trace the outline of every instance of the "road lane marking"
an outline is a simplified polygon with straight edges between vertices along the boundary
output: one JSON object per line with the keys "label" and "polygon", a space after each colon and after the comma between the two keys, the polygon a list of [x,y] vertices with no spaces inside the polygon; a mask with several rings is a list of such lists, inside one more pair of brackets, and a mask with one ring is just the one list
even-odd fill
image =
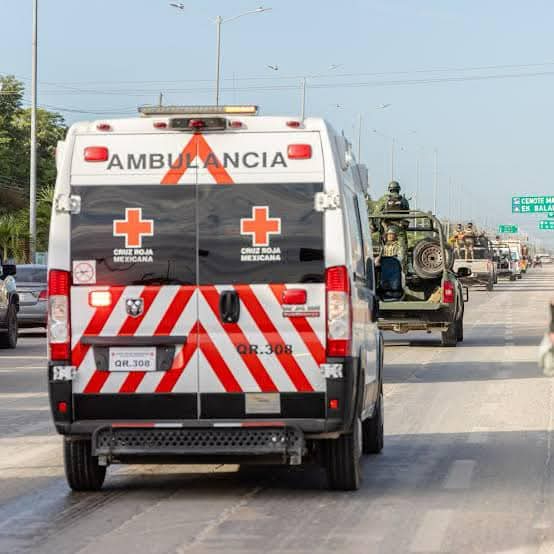
{"label": "road lane marking", "polygon": [[0,373],[12,373],[17,371],[32,370],[44,370],[46,369],[46,365],[42,366],[26,366],[16,367],[9,369],[0,369]]}
{"label": "road lane marking", "polygon": [[29,360],[34,359],[47,361],[47,357],[43,355],[44,356],[2,356],[4,355],[0,356],[0,361],[5,360],[18,359]]}
{"label": "road lane marking", "polygon": [[437,552],[441,551],[444,538],[450,524],[453,514],[453,510],[437,510],[429,510],[425,515],[416,533],[411,545],[411,552]]}
{"label": "road lane marking", "polygon": [[449,490],[455,490],[468,489],[470,486],[473,474],[476,464],[476,460],[457,460],[454,461],[444,482],[443,483],[442,488]]}

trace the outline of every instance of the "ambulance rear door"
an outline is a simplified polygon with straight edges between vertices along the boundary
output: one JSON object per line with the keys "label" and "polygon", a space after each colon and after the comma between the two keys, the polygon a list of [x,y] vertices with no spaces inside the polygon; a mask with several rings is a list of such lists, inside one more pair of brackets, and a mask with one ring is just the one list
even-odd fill
{"label": "ambulance rear door", "polygon": [[318,132],[272,133],[203,133],[202,138],[208,149],[199,161],[198,177],[199,301],[199,366],[200,417],[204,419],[267,418],[301,419],[324,418],[326,413],[326,383],[319,366],[325,362],[325,274],[323,213],[315,210],[315,196],[323,190],[324,170],[321,140]]}

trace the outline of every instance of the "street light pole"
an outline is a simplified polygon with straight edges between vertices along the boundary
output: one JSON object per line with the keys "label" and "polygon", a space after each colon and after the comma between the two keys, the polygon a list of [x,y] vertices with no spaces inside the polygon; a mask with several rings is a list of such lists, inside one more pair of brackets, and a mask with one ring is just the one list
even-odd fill
{"label": "street light pole", "polygon": [[303,77],[302,81],[302,85],[301,106],[301,121],[304,121],[305,117],[306,107],[306,77]]}
{"label": "street light pole", "polygon": [[434,151],[434,181],[433,204],[433,213],[436,217],[437,213],[438,203],[438,151],[436,148]]}
{"label": "street light pole", "polygon": [[216,48],[216,106],[219,106],[220,90],[220,78],[221,56],[221,27],[223,20],[221,16],[216,16],[216,39],[217,43]]}
{"label": "street light pole", "polygon": [[391,152],[391,181],[395,180],[394,179],[395,173],[395,144],[396,140],[394,136],[392,139]]}
{"label": "street light pole", "polygon": [[38,0],[33,0],[32,33],[32,60],[31,105],[30,172],[29,203],[29,252],[30,262],[34,263],[35,259],[36,245],[36,199],[37,177],[37,71],[38,5]]}

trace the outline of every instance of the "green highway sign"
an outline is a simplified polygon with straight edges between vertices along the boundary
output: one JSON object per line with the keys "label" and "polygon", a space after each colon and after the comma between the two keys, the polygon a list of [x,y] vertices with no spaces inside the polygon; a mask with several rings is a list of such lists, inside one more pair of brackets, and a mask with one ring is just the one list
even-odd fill
{"label": "green highway sign", "polygon": [[539,229],[542,230],[554,230],[554,220],[544,220],[539,222]]}
{"label": "green highway sign", "polygon": [[532,214],[536,213],[547,214],[554,213],[554,196],[519,196],[517,197],[512,197],[512,213],[528,213]]}
{"label": "green highway sign", "polygon": [[499,225],[498,230],[499,234],[517,234],[518,232],[518,225]]}

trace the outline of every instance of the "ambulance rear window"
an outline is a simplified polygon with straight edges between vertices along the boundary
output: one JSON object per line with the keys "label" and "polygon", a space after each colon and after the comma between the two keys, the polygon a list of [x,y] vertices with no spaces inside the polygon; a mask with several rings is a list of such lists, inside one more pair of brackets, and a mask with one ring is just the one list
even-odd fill
{"label": "ambulance rear window", "polygon": [[[120,285],[175,284],[196,285],[196,255],[195,194],[194,187],[168,187],[156,186],[73,186],[73,193],[81,196],[81,213],[72,216],[72,229],[71,252],[73,264],[73,280],[75,284]],[[76,267],[92,268],[94,273],[93,282],[81,281],[75,271]]]}
{"label": "ambulance rear window", "polygon": [[314,198],[316,193],[322,190],[322,184],[298,183],[286,183],[264,184],[235,184],[231,186],[199,186],[199,272],[200,284],[265,283],[293,283],[324,282],[323,228],[323,214],[314,210]]}

